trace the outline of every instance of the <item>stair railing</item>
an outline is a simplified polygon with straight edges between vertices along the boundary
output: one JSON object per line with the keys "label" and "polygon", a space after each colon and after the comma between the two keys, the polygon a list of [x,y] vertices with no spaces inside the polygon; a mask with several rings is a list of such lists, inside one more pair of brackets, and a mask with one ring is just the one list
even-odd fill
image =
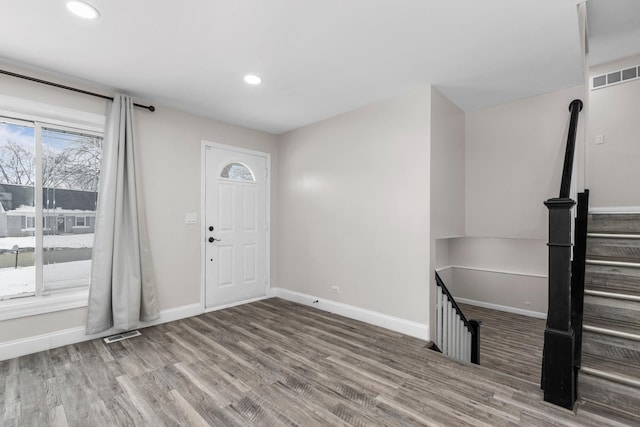
{"label": "stair railing", "polygon": [[544,391],[544,400],[569,409],[573,408],[577,395],[577,374],[580,364],[585,261],[586,247],[586,227],[588,204],[588,190],[579,195],[578,215],[575,221],[575,240],[573,233],[573,208],[576,203],[570,196],[572,173],[574,165],[575,142],[577,131],[578,117],[583,105],[581,100],[574,100],[569,104],[570,121],[559,197],[547,200],[545,204],[549,210],[549,221],[548,312],[544,340],[541,387]]}
{"label": "stair railing", "polygon": [[589,198],[589,190],[585,189],[583,193],[578,193],[577,211],[575,221],[575,229],[571,285],[571,320],[575,338],[574,353],[574,386],[577,394],[578,373],[581,366],[584,302],[586,263],[587,241],[588,206]]}
{"label": "stair railing", "polygon": [[476,320],[467,320],[462,311],[449,291],[438,273],[435,273],[436,283],[436,337],[435,342],[438,349],[446,356],[459,360],[476,364],[480,364],[480,328],[481,322]]}

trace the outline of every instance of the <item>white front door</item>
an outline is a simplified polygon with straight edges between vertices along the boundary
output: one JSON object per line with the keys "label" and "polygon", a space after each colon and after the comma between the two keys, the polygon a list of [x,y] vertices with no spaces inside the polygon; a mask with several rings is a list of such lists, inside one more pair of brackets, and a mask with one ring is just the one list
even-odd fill
{"label": "white front door", "polygon": [[254,298],[265,296],[267,288],[267,206],[266,201],[267,167],[267,154],[250,152],[241,149],[204,143],[205,161],[205,250],[205,307],[210,308]]}

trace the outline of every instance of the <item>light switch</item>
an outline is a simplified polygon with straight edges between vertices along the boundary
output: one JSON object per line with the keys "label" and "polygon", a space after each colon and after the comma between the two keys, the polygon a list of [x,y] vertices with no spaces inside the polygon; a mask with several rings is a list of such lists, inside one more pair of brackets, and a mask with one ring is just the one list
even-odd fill
{"label": "light switch", "polygon": [[604,144],[604,135],[600,134],[595,136],[595,144]]}
{"label": "light switch", "polygon": [[185,214],[185,220],[186,224],[197,224],[197,213],[193,212],[189,212]]}

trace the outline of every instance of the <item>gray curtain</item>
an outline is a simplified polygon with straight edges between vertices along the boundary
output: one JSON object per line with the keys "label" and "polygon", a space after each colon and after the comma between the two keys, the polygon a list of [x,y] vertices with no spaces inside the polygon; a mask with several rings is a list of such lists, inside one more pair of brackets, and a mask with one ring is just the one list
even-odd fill
{"label": "gray curtain", "polygon": [[159,318],[159,313],[147,234],[143,201],[141,192],[140,173],[136,171],[139,154],[134,141],[133,118],[133,102],[128,96],[115,95],[107,121],[101,167],[93,255],[86,333],[91,334],[104,331],[112,327],[119,332],[136,328],[140,321],[149,321]]}

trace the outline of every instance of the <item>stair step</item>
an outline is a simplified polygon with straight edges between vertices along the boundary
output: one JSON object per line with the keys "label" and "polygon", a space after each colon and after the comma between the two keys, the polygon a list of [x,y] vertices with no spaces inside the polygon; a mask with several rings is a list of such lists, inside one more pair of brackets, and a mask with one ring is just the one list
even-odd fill
{"label": "stair step", "polygon": [[584,331],[582,345],[582,366],[594,369],[608,372],[634,378],[640,381],[640,341],[632,340],[615,336],[601,334],[588,331]]}
{"label": "stair step", "polygon": [[587,252],[585,279],[584,312],[582,342],[582,366],[578,377],[580,398],[626,412],[640,420],[640,213],[613,213],[599,214],[591,212],[588,219]]}
{"label": "stair step", "polygon": [[584,323],[593,326],[625,332],[640,335],[640,303],[636,301],[632,301],[591,295],[586,294],[584,298]]}
{"label": "stair step", "polygon": [[633,415],[640,417],[640,385],[630,385],[619,381],[619,378],[608,376],[604,373],[586,368],[581,368],[578,378],[579,384],[578,390],[580,398],[589,401],[599,404],[603,404],[616,409],[621,410]]}
{"label": "stair step", "polygon": [[587,258],[593,260],[604,260],[640,263],[640,239],[612,238],[587,238]]}
{"label": "stair step", "polygon": [[606,425],[611,424],[619,427],[638,426],[638,413],[634,414],[619,408],[613,408],[613,407],[589,400],[580,399],[580,404],[579,408],[580,412],[585,413],[597,414],[597,416],[601,421],[602,425]]}
{"label": "stair step", "polygon": [[601,214],[590,213],[588,219],[588,232],[593,233],[623,233],[625,234],[640,233],[640,213]]}
{"label": "stair step", "polygon": [[640,295],[640,269],[624,267],[588,264],[586,267],[585,278],[585,289],[590,290],[632,295]]}

